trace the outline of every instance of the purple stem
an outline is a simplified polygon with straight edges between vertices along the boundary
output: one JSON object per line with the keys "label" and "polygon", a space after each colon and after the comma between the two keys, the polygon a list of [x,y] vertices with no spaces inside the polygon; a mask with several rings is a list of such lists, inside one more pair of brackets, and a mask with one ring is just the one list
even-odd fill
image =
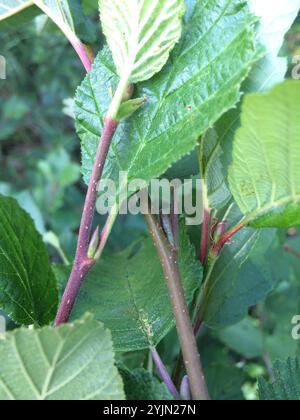
{"label": "purple stem", "polygon": [[175,399],[179,400],[180,396],[168,372],[157,351],[154,347],[151,347],[150,350],[153,360],[155,364],[160,377],[162,380],[166,385],[168,389]]}
{"label": "purple stem", "polygon": [[118,122],[106,117],[102,136],[100,140],[95,162],[88,189],[81,221],[79,236],[75,260],[70,278],[66,287],[58,313],[55,322],[56,327],[68,321],[73,307],[80,290],[83,281],[86,275],[96,262],[96,260],[87,257],[90,240],[91,229],[93,221],[97,196],[97,188],[102,175],[106,159],[113,137],[118,126]]}
{"label": "purple stem", "polygon": [[185,401],[189,401],[192,400],[191,392],[190,387],[188,376],[187,375],[183,377],[180,389],[180,393],[181,399]]}

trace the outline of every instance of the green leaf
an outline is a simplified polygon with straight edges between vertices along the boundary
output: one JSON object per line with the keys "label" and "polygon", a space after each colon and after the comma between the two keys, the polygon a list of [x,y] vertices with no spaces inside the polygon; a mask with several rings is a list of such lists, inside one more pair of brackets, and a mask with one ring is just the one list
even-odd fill
{"label": "green leaf", "polygon": [[[254,18],[249,12],[245,2],[236,0],[210,0],[206,2],[197,0],[195,8],[186,15],[185,24],[182,39],[171,55],[171,59],[161,72],[152,79],[137,86],[136,97],[147,97],[147,104],[129,119],[120,125],[111,148],[103,177],[111,179],[119,186],[119,171],[128,171],[129,180],[142,178],[147,182],[164,173],[173,164],[196,147],[200,135],[208,129],[222,114],[233,106],[240,98],[239,89],[241,83],[248,74],[251,66],[258,58],[260,54],[254,42]],[[108,91],[116,88],[118,81],[109,50],[105,48],[97,57],[92,71],[77,90],[76,105],[77,130],[81,139],[84,180],[88,183],[103,125],[103,119],[111,101]]]}
{"label": "green leaf", "polygon": [[152,375],[144,369],[138,369],[131,371],[122,368],[120,371],[124,384],[126,399],[132,401],[152,401],[169,400],[173,400],[172,396],[169,392],[165,384],[160,383],[157,378]]}
{"label": "green leaf", "polygon": [[221,341],[228,347],[232,350],[244,357],[248,358],[257,358],[262,356],[264,351],[263,342],[263,334],[256,322],[249,317],[248,317],[239,323],[233,326],[227,328],[219,332],[218,336]]}
{"label": "green leaf", "polygon": [[39,330],[30,330],[22,329],[7,333],[0,338],[0,400],[116,400],[124,398],[122,381],[114,364],[114,357],[110,333],[104,329],[103,325],[88,316],[83,320],[56,328],[45,327]]}
{"label": "green leaf", "polygon": [[212,400],[217,401],[223,400],[227,401],[239,400],[237,401],[243,400],[242,387],[245,382],[246,378],[245,374],[241,368],[237,366],[236,362],[230,355],[227,349],[223,347],[220,343],[213,339],[208,335],[207,335],[201,339],[199,345],[201,349],[201,359],[202,359],[205,376]]}
{"label": "green leaf", "polygon": [[[81,4],[79,0],[60,0],[56,1],[50,0],[2,0],[0,4],[0,22],[12,17],[15,15],[28,9],[32,6],[37,6],[40,9],[57,25],[68,38],[71,41],[77,42],[77,36],[86,41],[91,42],[95,40],[94,34],[90,27],[87,23],[81,7]],[[37,13],[38,9],[32,7],[31,14],[30,14],[33,18]]]}
{"label": "green leaf", "polygon": [[218,140],[217,132],[213,129],[207,131],[203,137],[200,146],[200,158],[201,176],[205,181],[207,188],[210,207],[219,210],[224,208],[230,201],[232,197],[226,182],[226,173],[223,164],[223,150]]}
{"label": "green leaf", "polygon": [[0,4],[0,21],[7,19],[18,13],[19,13],[23,11],[34,4],[32,0],[2,0]]}
{"label": "green leaf", "polygon": [[300,131],[300,110],[297,104],[300,93],[300,83],[295,81],[289,81],[277,86],[269,94],[253,94],[246,97],[243,105],[242,118],[242,126],[238,131],[234,140],[233,161],[229,171],[229,182],[232,193],[241,210],[245,215],[245,223],[249,224],[254,227],[290,227],[300,224],[300,171],[299,167],[300,149],[299,135]]}
{"label": "green leaf", "polygon": [[[248,77],[243,84],[242,91],[247,93],[267,90],[277,83],[283,81],[287,72],[287,59],[283,57],[278,57],[279,52],[284,40],[284,36],[291,26],[297,15],[300,7],[300,0],[278,0],[275,2],[272,0],[247,0],[251,11],[260,18],[257,28],[257,39],[264,48],[265,52],[263,58],[254,65]],[[233,139],[236,131],[240,125],[241,108],[239,104],[236,108],[231,110],[224,115],[217,123],[214,131],[211,135],[217,137],[218,148],[222,150],[223,155],[221,159],[223,167],[224,177],[224,184],[227,177],[228,167],[231,163]],[[215,203],[214,196],[213,196],[212,207]],[[211,164],[214,165],[214,160]],[[220,164],[216,163],[217,167]]]}
{"label": "green leaf", "polygon": [[[169,301],[169,297],[162,269],[153,244],[152,238],[148,238],[118,254],[104,255],[88,276],[73,312],[73,317],[77,318],[87,311],[94,313],[96,318],[101,321],[111,330],[116,351],[133,351],[155,346],[161,341],[174,325],[174,319]],[[181,234],[180,266],[187,299],[190,304],[192,300],[194,291],[200,283],[202,278],[202,269],[196,260],[194,250],[185,234]],[[69,267],[56,266],[55,270],[59,279],[59,283],[64,285],[69,273]],[[141,248],[136,252],[137,246]]]}
{"label": "green leaf", "polygon": [[300,244],[299,237],[289,238],[286,242],[286,231],[280,233],[285,237],[279,239],[277,249],[277,253],[272,252],[274,257],[268,258],[269,264],[275,266],[276,272],[280,273],[278,285],[274,292],[269,296],[260,310],[260,318],[263,319],[264,335],[265,351],[269,356],[271,360],[284,360],[290,357],[295,357],[298,353],[299,341],[293,339],[292,330],[295,326],[292,323],[294,316],[300,313],[300,286],[299,282],[300,260],[288,253],[283,251],[285,242],[297,250],[296,245],[300,250]]}
{"label": "green leaf", "polygon": [[291,358],[284,362],[280,361],[275,363],[274,367],[274,371],[275,381],[269,385],[263,378],[259,382],[259,392],[260,400],[289,401],[293,401],[300,400],[300,358],[291,359]]}
{"label": "green leaf", "polygon": [[119,76],[133,83],[150,79],[155,74],[159,72],[168,60],[170,52],[178,41],[181,35],[182,25],[181,19],[184,13],[184,0],[124,0],[121,2],[118,0],[99,0],[100,16],[103,30],[112,53],[117,70]]}
{"label": "green leaf", "polygon": [[53,274],[46,249],[40,234],[36,230],[33,221],[25,211],[21,209],[15,200],[13,199],[0,196],[0,306],[12,319],[18,323],[27,325],[34,324],[44,325],[52,321],[56,312],[58,301],[58,296],[54,274]]}

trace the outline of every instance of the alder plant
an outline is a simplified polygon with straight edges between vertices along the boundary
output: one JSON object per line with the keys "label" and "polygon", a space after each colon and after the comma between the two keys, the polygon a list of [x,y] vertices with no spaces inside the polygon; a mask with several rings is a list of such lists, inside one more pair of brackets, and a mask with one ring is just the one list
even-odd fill
{"label": "alder plant", "polygon": [[[16,328],[0,336],[0,400],[50,400],[69,399],[90,400],[139,399],[200,400],[221,399],[230,377],[213,384],[214,364],[202,363],[210,345],[206,348],[205,333],[225,343],[230,349],[249,358],[261,358],[270,369],[270,349],[262,344],[263,317],[259,311],[260,305],[282,280],[279,264],[283,265],[287,278],[297,277],[299,252],[287,242],[288,230],[300,225],[300,134],[300,81],[286,80],[287,60],[278,55],[284,39],[300,10],[300,0],[278,1],[276,7],[268,0],[99,0],[101,26],[106,42],[95,57],[88,43],[88,25],[79,1],[3,0],[0,5],[0,21],[9,24],[24,12],[29,19],[42,12],[59,27],[77,53],[87,73],[75,96],[75,123],[82,150],[82,171],[87,190],[78,237],[77,251],[72,266],[50,264],[46,248],[30,217],[12,198],[0,196],[0,309],[16,324]],[[151,208],[143,208],[149,235],[118,254],[105,253],[105,248],[121,208],[122,198],[147,197],[148,191],[138,187],[127,196],[127,182],[138,178],[148,185],[153,178],[202,179],[204,214],[201,230],[186,226],[185,219],[177,214],[178,196],[173,190],[171,214],[151,215]],[[271,373],[272,384],[260,377],[260,399],[299,399],[299,357],[276,363]],[[109,178],[117,187],[117,203],[111,209],[102,232],[94,224],[99,182]],[[164,343],[169,343],[175,326],[177,332],[175,352],[171,357],[162,351]],[[142,359],[139,369],[131,369],[125,358]],[[127,181],[120,184],[119,173],[124,171],[129,175]],[[295,342],[288,331],[286,339]],[[259,340],[260,348],[253,350]]]}

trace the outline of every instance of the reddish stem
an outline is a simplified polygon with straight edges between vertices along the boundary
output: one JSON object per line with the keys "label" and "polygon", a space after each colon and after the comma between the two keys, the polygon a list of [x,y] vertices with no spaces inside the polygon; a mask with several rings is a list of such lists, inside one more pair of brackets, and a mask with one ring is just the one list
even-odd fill
{"label": "reddish stem", "polygon": [[194,327],[194,331],[195,337],[198,337],[200,331],[203,323],[204,322],[200,319],[198,319],[195,323]]}
{"label": "reddish stem", "polygon": [[[88,74],[92,69],[92,64],[93,60],[90,56],[88,52],[88,47],[78,40],[77,42],[70,40],[71,43],[74,49],[78,55],[84,67]],[[90,51],[90,54],[92,54],[92,51]]]}
{"label": "reddish stem", "polygon": [[91,229],[93,221],[97,196],[97,188],[102,175],[108,152],[114,135],[118,125],[117,121],[107,118],[106,117],[102,136],[100,140],[95,162],[88,189],[81,221],[79,236],[75,260],[70,278],[67,285],[55,322],[55,327],[68,321],[71,312],[81,287],[83,281],[86,275],[96,262],[94,259],[89,259],[87,256],[90,240]]}
{"label": "reddish stem", "polygon": [[206,261],[207,257],[209,240],[210,238],[210,230],[211,210],[209,209],[205,209],[204,212],[204,216],[202,228],[201,244],[200,253],[200,262],[204,265]]}
{"label": "reddish stem", "polygon": [[223,235],[219,240],[214,246],[212,249],[212,252],[215,257],[218,257],[220,254],[223,248],[230,240],[233,236],[245,227],[245,225],[243,224],[239,224]]}

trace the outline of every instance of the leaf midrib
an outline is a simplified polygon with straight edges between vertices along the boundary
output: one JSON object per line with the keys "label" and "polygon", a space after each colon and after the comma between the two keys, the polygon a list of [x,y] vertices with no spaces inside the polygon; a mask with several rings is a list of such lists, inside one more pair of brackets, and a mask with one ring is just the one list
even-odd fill
{"label": "leaf midrib", "polygon": [[[29,0],[26,2],[23,3],[25,4],[20,4],[20,6],[12,8],[8,8],[8,12],[3,14],[0,14],[0,21],[4,20],[34,5],[33,1]],[[6,9],[6,5],[0,2],[0,6],[2,6]]]}
{"label": "leaf midrib", "polygon": [[276,208],[284,206],[293,203],[297,204],[300,203],[300,195],[295,195],[297,196],[291,196],[285,197],[277,201],[274,201],[267,205],[253,211],[244,218],[243,223],[248,224],[254,221],[268,213],[272,212],[272,211],[276,210]]}

